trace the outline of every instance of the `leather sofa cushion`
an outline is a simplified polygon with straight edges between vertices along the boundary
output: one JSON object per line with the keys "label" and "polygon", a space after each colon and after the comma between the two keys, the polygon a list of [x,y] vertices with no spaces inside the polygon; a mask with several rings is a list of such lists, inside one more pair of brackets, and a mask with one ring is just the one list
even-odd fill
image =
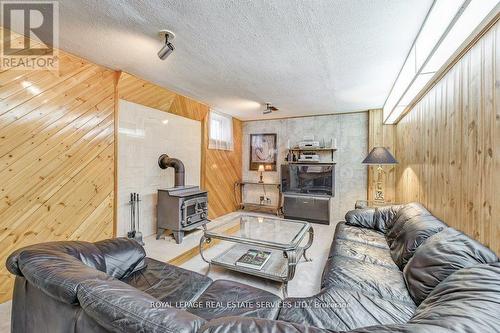
{"label": "leather sofa cushion", "polygon": [[345,220],[346,224],[354,226],[359,227],[374,229],[374,222],[373,224],[374,218],[373,220],[375,209],[371,208],[364,208],[362,209],[355,209],[347,212],[345,216]]}
{"label": "leather sofa cushion", "polygon": [[394,222],[393,222],[399,210],[404,205],[389,205],[375,208],[373,220],[374,228],[375,229],[385,234],[388,230],[392,226]]}
{"label": "leather sofa cushion", "polygon": [[418,247],[429,237],[441,231],[448,226],[430,214],[425,209],[408,205],[400,209],[397,214],[396,221],[392,228],[386,234],[390,249],[392,258],[399,268],[403,269],[407,262],[411,258]]}
{"label": "leather sofa cushion", "polygon": [[232,281],[224,280],[215,280],[208,288],[187,310],[191,313],[208,320],[222,317],[237,316],[275,319],[278,315],[281,298],[267,291]]}
{"label": "leather sofa cushion", "polygon": [[405,222],[410,219],[416,216],[428,216],[432,215],[428,210],[419,203],[408,203],[399,208],[393,218],[387,221],[386,226],[387,230],[386,235],[389,246],[394,240],[394,239],[401,230]]}
{"label": "leather sofa cushion", "polygon": [[93,243],[76,241],[61,241],[59,242],[50,242],[32,245],[18,249],[9,255],[6,262],[6,266],[11,273],[19,276],[23,276],[23,274],[19,267],[20,263],[19,259],[21,254],[28,251],[31,253],[31,256],[36,256],[37,251],[46,252],[48,251],[54,254],[60,253],[69,255],[79,260],[89,267],[105,272],[106,264],[102,254]]}
{"label": "leather sofa cushion", "polygon": [[124,332],[128,333],[143,332],[170,332],[189,333],[197,331],[205,321],[201,318],[183,310],[169,307],[151,296],[118,280],[103,281],[99,280],[88,280],[81,283],[78,289],[78,299],[84,311],[101,326],[112,332]]}
{"label": "leather sofa cushion", "polygon": [[202,326],[198,333],[332,333],[331,331],[309,326],[277,320],[270,320],[247,317],[224,317],[209,321]]}
{"label": "leather sofa cushion", "polygon": [[452,274],[440,283],[418,307],[414,316],[407,324],[411,327],[418,327],[434,326],[434,332],[444,331],[457,333],[480,332],[498,332],[500,325],[500,318],[498,309],[500,309],[500,262],[490,264],[481,264],[462,269]]}
{"label": "leather sofa cushion", "polygon": [[182,308],[186,306],[186,302],[194,301],[213,282],[210,278],[200,274],[149,258],[145,258],[146,267],[139,271],[134,272],[129,276],[123,279],[122,281],[142,291],[163,302],[168,302],[174,307]]}
{"label": "leather sofa cushion", "polygon": [[399,269],[392,259],[390,252],[386,249],[366,244],[344,239],[335,239],[332,244],[331,251],[331,256],[341,256],[348,257],[368,263],[382,266],[399,271]]}
{"label": "leather sofa cushion", "polygon": [[342,222],[339,222],[336,227],[335,234],[335,239],[343,239],[357,242],[365,244],[369,244],[371,246],[387,249],[389,248],[384,234],[370,229],[357,227],[348,225]]}
{"label": "leather sofa cushion", "polygon": [[77,259],[87,266],[106,273],[111,276],[120,279],[134,271],[144,267],[145,250],[136,241],[125,238],[113,238],[94,243],[79,241],[72,241],[50,242],[28,246],[14,251],[8,258],[6,262],[6,266],[11,273],[22,276],[23,274],[19,267],[19,260],[20,254],[27,251],[31,251],[32,255],[36,255],[36,251],[49,251],[54,254],[59,253],[69,255]]}
{"label": "leather sofa cushion", "polygon": [[448,228],[432,236],[421,246],[416,251],[414,255],[409,261],[404,270],[404,276],[410,293],[417,305],[420,304],[438,284],[450,275],[459,269],[483,263],[490,263],[497,262],[498,258],[491,250],[460,232],[452,228]]}
{"label": "leather sofa cushion", "polygon": [[146,255],[144,248],[140,244],[133,240],[126,238],[114,238],[100,241],[93,244],[100,250],[105,261],[107,274],[116,278],[121,279],[136,270],[142,269],[144,266],[144,259]]}
{"label": "leather sofa cushion", "polygon": [[400,302],[393,300],[388,300],[358,291],[333,287],[330,287],[311,297],[301,298],[289,298],[285,299],[283,307],[280,312],[278,319],[308,326],[312,326],[337,331],[344,331],[372,325],[401,323],[405,323],[413,316],[416,306],[412,303],[404,302]]}
{"label": "leather sofa cushion", "polygon": [[322,288],[328,288],[333,287],[363,292],[363,294],[370,295],[388,300],[392,300],[409,303],[411,305],[415,304],[409,294],[401,271],[392,269],[382,266],[360,261],[356,259],[340,256],[335,256],[329,259],[328,265],[325,268],[322,284]]}
{"label": "leather sofa cushion", "polygon": [[389,205],[385,206],[373,208],[369,208],[357,209],[349,211],[345,216],[345,220],[347,225],[365,228],[372,229],[385,233],[391,228],[395,221],[396,216],[399,211],[405,205]]}
{"label": "leather sofa cushion", "polygon": [[83,264],[80,260],[66,253],[54,250],[37,248],[22,251],[19,256],[19,268],[23,275],[31,284],[45,292],[47,294],[63,302],[71,304],[77,304],[77,289],[81,282],[88,279],[95,279],[108,280],[114,278],[101,271]]}

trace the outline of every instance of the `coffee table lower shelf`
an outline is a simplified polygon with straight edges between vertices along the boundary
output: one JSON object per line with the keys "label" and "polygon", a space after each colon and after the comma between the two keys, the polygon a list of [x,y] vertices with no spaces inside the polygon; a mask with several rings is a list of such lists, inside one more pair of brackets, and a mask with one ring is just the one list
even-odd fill
{"label": "coffee table lower shelf", "polygon": [[[288,274],[288,260],[284,256],[282,251],[275,250],[259,247],[241,244],[237,244],[232,246],[224,252],[210,261],[212,265],[222,266],[229,269],[252,275],[258,276],[277,281],[282,282],[286,281]],[[265,251],[271,252],[271,256],[263,268],[259,270],[237,265],[236,261],[250,249]]]}
{"label": "coffee table lower shelf", "polygon": [[[303,256],[304,252],[304,248],[299,248],[291,253],[286,253],[282,251],[258,246],[242,244],[234,244],[222,253],[210,260],[208,260],[202,255],[203,260],[210,264],[206,274],[208,274],[211,266],[219,266],[231,270],[283,283],[283,294],[285,298],[287,295],[287,285],[289,280],[293,277],[295,270],[295,266]],[[271,252],[271,256],[264,266],[259,270],[237,265],[236,262],[242,256],[250,249],[257,250],[267,251]],[[293,259],[288,258],[289,255],[293,255]]]}

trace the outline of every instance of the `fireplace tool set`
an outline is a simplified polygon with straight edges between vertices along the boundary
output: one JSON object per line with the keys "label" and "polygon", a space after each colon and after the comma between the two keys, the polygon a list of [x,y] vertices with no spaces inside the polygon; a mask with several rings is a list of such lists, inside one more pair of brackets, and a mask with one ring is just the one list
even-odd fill
{"label": "fireplace tool set", "polygon": [[128,238],[136,240],[139,244],[144,245],[142,233],[139,231],[140,227],[140,199],[138,193],[130,193],[130,205],[131,209],[130,222],[131,220],[130,230],[127,234]]}

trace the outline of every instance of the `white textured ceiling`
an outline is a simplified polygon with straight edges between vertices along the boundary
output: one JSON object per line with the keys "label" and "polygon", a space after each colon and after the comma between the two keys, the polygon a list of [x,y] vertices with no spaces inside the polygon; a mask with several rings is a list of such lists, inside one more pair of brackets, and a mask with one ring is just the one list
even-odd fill
{"label": "white textured ceiling", "polygon": [[[120,69],[210,105],[244,120],[356,111],[382,107],[415,37],[431,5],[432,0],[186,0],[120,1],[116,0],[60,0],[60,48],[113,69]],[[176,33],[175,52],[164,62],[155,55],[164,42],[157,36],[160,29],[171,29]],[[281,110],[270,115],[262,115],[263,102],[271,102]]]}

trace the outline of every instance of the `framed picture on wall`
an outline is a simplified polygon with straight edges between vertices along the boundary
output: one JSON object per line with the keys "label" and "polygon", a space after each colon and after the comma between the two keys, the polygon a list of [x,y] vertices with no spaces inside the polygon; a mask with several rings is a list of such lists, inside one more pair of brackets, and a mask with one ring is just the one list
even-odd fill
{"label": "framed picture on wall", "polygon": [[267,171],[276,171],[277,157],[277,134],[265,133],[267,134],[250,134],[250,149],[249,170],[258,170],[259,165],[264,165],[264,169]]}

